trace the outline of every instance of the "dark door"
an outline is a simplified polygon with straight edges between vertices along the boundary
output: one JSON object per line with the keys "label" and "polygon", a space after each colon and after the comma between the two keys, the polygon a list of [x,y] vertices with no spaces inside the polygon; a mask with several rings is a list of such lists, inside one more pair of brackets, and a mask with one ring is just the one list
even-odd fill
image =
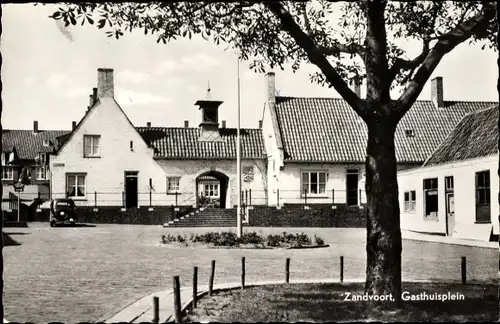
{"label": "dark door", "polygon": [[349,206],[357,206],[358,204],[358,170],[347,170],[346,181],[346,204]]}
{"label": "dark door", "polygon": [[138,207],[138,172],[134,172],[126,171],[125,174],[125,207],[127,208],[131,208]]}

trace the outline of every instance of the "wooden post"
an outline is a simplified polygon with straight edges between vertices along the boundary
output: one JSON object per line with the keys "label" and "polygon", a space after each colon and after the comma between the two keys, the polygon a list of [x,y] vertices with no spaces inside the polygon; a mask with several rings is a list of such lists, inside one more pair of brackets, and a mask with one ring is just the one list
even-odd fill
{"label": "wooden post", "polygon": [[151,208],[152,204],[152,192],[150,187],[149,192],[149,205]]}
{"label": "wooden post", "polygon": [[154,310],[153,318],[153,322],[154,324],[158,324],[159,322],[159,297],[155,296],[153,298],[153,312]]}
{"label": "wooden post", "polygon": [[252,202],[251,189],[249,189],[249,200],[250,206],[252,206]]}
{"label": "wooden post", "polygon": [[193,294],[192,307],[193,309],[197,307],[197,298],[198,290],[197,292],[198,278],[198,267],[196,266],[194,267],[193,278]]}
{"label": "wooden post", "polygon": [[126,192],[122,191],[122,207],[125,208],[126,208],[125,203],[125,193]]}
{"label": "wooden post", "polygon": [[287,284],[289,283],[290,273],[290,258],[288,258],[286,259],[285,276],[285,283]]}
{"label": "wooden post", "polygon": [[467,278],[466,271],[466,257],[461,257],[461,276],[462,284],[466,284],[466,276]]}
{"label": "wooden post", "polygon": [[243,291],[245,284],[245,257],[242,257],[241,261],[242,263],[241,281],[241,288]]}
{"label": "wooden post", "polygon": [[279,189],[277,189],[277,206],[281,205],[279,204],[280,200],[279,195]]}
{"label": "wooden post", "polygon": [[334,193],[334,189],[332,189],[332,205],[336,204],[335,203],[334,197],[335,197]]}
{"label": "wooden post", "polygon": [[344,280],[344,257],[342,256],[340,256],[340,283],[342,284]]}
{"label": "wooden post", "polygon": [[307,204],[307,192],[304,192],[304,196],[305,202],[304,200],[306,206]]}
{"label": "wooden post", "polygon": [[212,260],[211,263],[211,271],[209,279],[209,294],[211,297],[213,290],[214,279],[215,271],[215,260]]}
{"label": "wooden post", "polygon": [[362,203],[362,191],[363,190],[359,189],[359,205],[363,204]]}
{"label": "wooden post", "polygon": [[175,205],[177,208],[178,204],[178,192],[176,192],[175,195]]}
{"label": "wooden post", "polygon": [[248,206],[248,190],[245,190],[245,206]]}
{"label": "wooden post", "polygon": [[174,314],[175,322],[177,323],[181,323],[182,318],[181,317],[181,308],[180,289],[179,276],[174,276],[173,279],[174,300]]}
{"label": "wooden post", "polygon": [[97,206],[97,193],[95,190],[94,195],[94,204],[96,208]]}

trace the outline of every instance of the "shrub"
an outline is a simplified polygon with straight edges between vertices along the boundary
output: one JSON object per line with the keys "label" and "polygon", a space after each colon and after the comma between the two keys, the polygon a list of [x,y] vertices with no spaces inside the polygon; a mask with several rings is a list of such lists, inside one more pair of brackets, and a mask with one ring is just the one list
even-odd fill
{"label": "shrub", "polygon": [[161,236],[162,242],[163,244],[167,244],[172,242],[176,242],[176,237],[172,235],[168,234],[167,235],[163,235]]}
{"label": "shrub", "polygon": [[231,232],[222,232],[216,242],[212,242],[217,246],[235,246],[239,245],[239,240],[236,234]]}
{"label": "shrub", "polygon": [[315,244],[319,246],[321,246],[325,245],[325,244],[324,240],[320,237],[316,236],[316,233],[314,236]]}
{"label": "shrub", "polygon": [[298,234],[298,232],[295,236],[295,242],[292,243],[292,245],[298,247],[307,246],[311,245],[311,240],[307,234],[303,233]]}
{"label": "shrub", "polygon": [[184,237],[179,234],[177,237],[177,242],[184,243],[186,241],[185,237]]}
{"label": "shrub", "polygon": [[241,244],[259,244],[263,242],[263,237],[259,235],[255,232],[250,232],[252,233],[245,233],[241,238]]}
{"label": "shrub", "polygon": [[272,247],[276,247],[282,245],[280,244],[282,240],[280,235],[275,235],[271,234],[267,236],[267,245]]}

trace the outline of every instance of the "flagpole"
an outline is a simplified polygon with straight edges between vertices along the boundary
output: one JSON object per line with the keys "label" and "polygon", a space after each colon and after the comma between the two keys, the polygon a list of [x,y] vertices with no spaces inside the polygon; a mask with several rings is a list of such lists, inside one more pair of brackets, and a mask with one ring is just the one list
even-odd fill
{"label": "flagpole", "polygon": [[240,77],[239,58],[239,54],[237,51],[237,89],[238,93],[237,100],[238,100],[237,105],[237,191],[238,189],[237,196],[237,237],[242,237],[242,225],[241,194],[242,190],[241,175],[241,148],[240,125]]}

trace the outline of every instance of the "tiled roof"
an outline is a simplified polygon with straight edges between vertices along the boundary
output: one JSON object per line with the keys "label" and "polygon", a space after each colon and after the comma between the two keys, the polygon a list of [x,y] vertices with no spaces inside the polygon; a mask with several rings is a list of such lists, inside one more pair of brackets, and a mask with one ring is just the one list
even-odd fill
{"label": "tiled roof", "polygon": [[498,130],[498,116],[499,118],[498,105],[494,107],[466,115],[449,135],[424,164],[426,166],[441,164],[486,156],[494,154],[498,154],[498,141],[499,137]]}
{"label": "tiled roof", "polygon": [[[43,152],[52,152],[58,144],[57,137],[68,133],[70,131],[52,130],[41,130],[35,133],[31,130],[18,130],[2,129],[2,152],[12,152],[13,148],[15,147],[19,159],[24,160],[34,160],[38,153]],[[44,141],[48,141],[55,146],[44,146]]]}
{"label": "tiled roof", "polygon": [[[236,159],[236,136],[237,130],[232,128],[220,128],[221,142],[203,142],[197,141],[202,131],[198,128],[135,127],[139,133],[149,145],[155,149],[155,158],[164,159]],[[41,131],[36,135],[30,130],[4,130],[2,140],[3,152],[11,152],[14,145],[21,159],[34,159],[38,152],[52,152],[52,148],[43,146],[43,140],[47,139],[59,146],[70,138],[71,131]],[[241,155],[243,159],[264,159],[266,155],[263,137],[261,129],[241,129]]]}
{"label": "tiled roof", "polygon": [[[220,128],[221,142],[205,142],[197,141],[202,131],[198,128],[175,128],[149,127],[137,127],[137,129],[146,142],[155,148],[155,158],[176,159],[236,159],[236,138],[237,130],[232,128]],[[256,159],[262,159],[266,157],[263,137],[261,129],[241,129],[241,157],[245,159],[253,158]]]}
{"label": "tiled roof", "polygon": [[[285,156],[285,161],[310,162],[331,162],[344,163],[365,161],[367,130],[365,123],[343,99],[329,98],[315,98],[277,97],[275,108],[283,144]],[[396,153],[397,161],[405,163],[423,163],[467,113],[490,107],[493,102],[457,102],[447,101],[444,108],[436,109],[431,101],[417,101],[399,123],[395,137]],[[406,130],[413,130],[414,136],[409,138],[406,134]]]}

